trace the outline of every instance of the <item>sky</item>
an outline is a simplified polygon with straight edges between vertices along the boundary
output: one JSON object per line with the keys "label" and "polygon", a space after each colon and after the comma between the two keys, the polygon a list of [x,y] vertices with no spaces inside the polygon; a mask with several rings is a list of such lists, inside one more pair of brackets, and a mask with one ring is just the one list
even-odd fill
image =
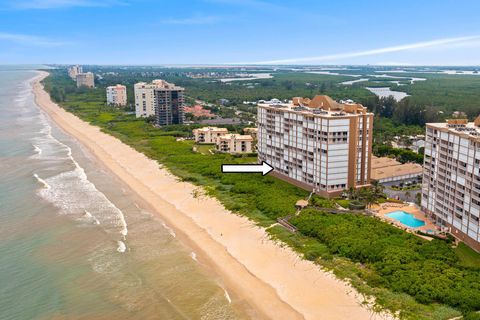
{"label": "sky", "polygon": [[405,0],[401,1],[373,0],[298,0],[294,1],[252,0],[102,0],[0,0],[0,64],[31,64],[35,63],[133,65],[194,64],[275,64],[340,65],[344,64],[401,65],[480,65],[480,0]]}

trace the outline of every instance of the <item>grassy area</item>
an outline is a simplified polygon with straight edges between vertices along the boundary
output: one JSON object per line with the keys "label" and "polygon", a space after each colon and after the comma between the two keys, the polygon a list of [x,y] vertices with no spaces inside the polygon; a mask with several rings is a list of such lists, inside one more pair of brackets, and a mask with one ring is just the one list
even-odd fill
{"label": "grassy area", "polygon": [[455,248],[455,253],[456,253],[459,259],[464,266],[478,268],[480,265],[480,254],[475,251],[463,243],[460,243],[456,249]]}
{"label": "grassy area", "polygon": [[216,149],[215,145],[211,144],[195,144],[193,148],[197,149],[196,150],[196,152],[206,155],[210,155]]}
{"label": "grassy area", "polygon": [[[338,215],[323,216],[317,211],[307,211],[291,221],[301,230],[299,234],[291,234],[278,227],[269,228],[270,235],[289,245],[307,258],[332,271],[341,278],[348,278],[356,289],[367,296],[374,296],[377,302],[376,309],[385,308],[394,312],[399,311],[403,319],[448,319],[461,313],[468,314],[480,308],[480,267],[467,267],[461,264],[454,250],[441,241],[428,242],[375,219],[358,215]],[[255,157],[220,154],[204,154],[193,151],[193,140],[176,141],[176,137],[190,135],[192,126],[172,126],[159,129],[122,111],[105,106],[103,88],[91,90],[77,90],[70,79],[60,71],[53,71],[51,76],[44,80],[46,90],[52,91],[54,87],[60,96],[53,96],[66,109],[76,114],[82,119],[100,127],[104,131],[117,137],[137,150],[160,162],[182,180],[205,187],[208,194],[219,199],[226,208],[249,218],[259,225],[268,227],[275,223],[277,218],[294,213],[296,200],[307,198],[308,192],[271,176],[232,174],[221,174],[222,163],[244,163],[257,161]],[[319,205],[334,206],[335,201],[314,197]],[[349,206],[347,201],[336,201],[343,206]]]}

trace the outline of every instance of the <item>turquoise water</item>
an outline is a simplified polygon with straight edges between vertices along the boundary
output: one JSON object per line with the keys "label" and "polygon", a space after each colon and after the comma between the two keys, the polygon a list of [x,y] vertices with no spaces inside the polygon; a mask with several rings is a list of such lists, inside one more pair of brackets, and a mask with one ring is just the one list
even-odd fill
{"label": "turquoise water", "polygon": [[100,164],[77,141],[60,130],[35,104],[29,80],[38,73],[27,68],[0,66],[0,320],[61,319],[236,319],[255,318],[255,312],[244,302],[225,290],[221,280],[192,249],[177,240],[176,234],[125,185]]}
{"label": "turquoise water", "polygon": [[385,215],[396,220],[409,227],[413,228],[417,228],[425,225],[425,222],[421,220],[415,218],[413,215],[406,212],[404,211],[398,210],[387,214]]}

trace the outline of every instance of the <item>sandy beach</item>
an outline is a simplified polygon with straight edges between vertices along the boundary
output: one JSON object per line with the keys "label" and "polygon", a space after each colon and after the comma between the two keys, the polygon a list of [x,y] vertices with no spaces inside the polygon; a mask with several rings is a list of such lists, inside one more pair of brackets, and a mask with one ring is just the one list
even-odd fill
{"label": "sandy beach", "polygon": [[32,83],[37,103],[59,127],[82,143],[96,158],[100,162],[123,181],[173,229],[180,240],[197,252],[199,260],[213,270],[221,279],[223,284],[233,300],[242,299],[259,313],[255,317],[271,319],[384,319],[385,315],[374,314],[361,304],[361,299],[352,287],[310,262],[302,259],[290,249],[281,246],[270,239],[264,229],[258,227],[246,218],[234,214],[225,209],[216,199],[203,196],[199,197],[194,196],[202,189],[189,183],[181,182],[155,161],[136,151],[113,136],[101,132],[99,128],[88,124],[51,101],[40,82],[48,73],[42,72]]}

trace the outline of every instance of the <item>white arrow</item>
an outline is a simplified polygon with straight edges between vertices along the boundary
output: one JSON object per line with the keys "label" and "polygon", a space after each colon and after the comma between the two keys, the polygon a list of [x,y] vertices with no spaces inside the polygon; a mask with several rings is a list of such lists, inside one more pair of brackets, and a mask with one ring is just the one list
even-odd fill
{"label": "white arrow", "polygon": [[267,174],[273,170],[274,168],[267,163],[266,162],[262,162],[262,164],[223,164],[221,168],[223,173],[262,173],[263,176]]}

